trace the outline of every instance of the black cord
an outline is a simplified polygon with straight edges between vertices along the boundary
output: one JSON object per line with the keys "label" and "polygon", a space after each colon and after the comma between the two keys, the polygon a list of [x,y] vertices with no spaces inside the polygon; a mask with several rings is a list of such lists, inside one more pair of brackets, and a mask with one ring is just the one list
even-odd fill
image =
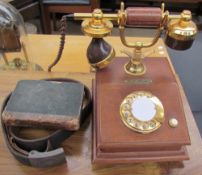
{"label": "black cord", "polygon": [[66,28],[67,24],[66,20],[67,18],[69,19],[73,19],[73,14],[68,14],[70,15],[64,15],[61,20],[60,23],[61,27],[60,28],[60,43],[58,53],[53,63],[49,65],[48,70],[48,72],[51,72],[52,69],[60,60],[64,49],[65,41]]}

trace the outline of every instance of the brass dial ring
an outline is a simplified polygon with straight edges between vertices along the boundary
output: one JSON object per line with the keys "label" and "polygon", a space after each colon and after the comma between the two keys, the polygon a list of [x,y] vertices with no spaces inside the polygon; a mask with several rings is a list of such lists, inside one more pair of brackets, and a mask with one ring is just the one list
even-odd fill
{"label": "brass dial ring", "polygon": [[125,97],[125,98],[121,104],[120,107],[120,111],[121,119],[126,126],[131,129],[137,132],[144,134],[150,133],[158,129],[161,125],[165,119],[164,116],[164,109],[162,104],[160,100],[155,96],[149,92],[143,91],[136,91]]}

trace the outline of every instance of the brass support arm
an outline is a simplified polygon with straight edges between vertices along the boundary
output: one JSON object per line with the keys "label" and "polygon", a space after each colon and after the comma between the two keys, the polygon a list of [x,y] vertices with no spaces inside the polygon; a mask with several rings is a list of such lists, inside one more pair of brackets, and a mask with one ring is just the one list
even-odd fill
{"label": "brass support arm", "polygon": [[[74,13],[74,20],[82,20],[91,19],[92,17],[92,13]],[[115,21],[117,21],[118,17],[118,14],[103,14],[103,17],[102,18],[106,20]]]}
{"label": "brass support arm", "polygon": [[126,47],[133,48],[147,48],[153,46],[158,40],[161,34],[164,29],[164,27],[160,27],[157,31],[155,35],[155,36],[151,42],[152,43],[148,43],[138,42],[130,43],[126,41],[125,32],[125,28],[123,26],[119,26],[120,38],[122,42]]}

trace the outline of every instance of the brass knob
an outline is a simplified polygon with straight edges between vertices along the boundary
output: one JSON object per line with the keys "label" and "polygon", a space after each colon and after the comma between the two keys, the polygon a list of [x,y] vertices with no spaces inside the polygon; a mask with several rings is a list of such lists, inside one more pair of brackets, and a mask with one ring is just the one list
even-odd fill
{"label": "brass knob", "polygon": [[108,20],[103,18],[103,12],[99,9],[95,9],[92,14],[92,18],[84,20],[82,23],[82,29],[83,33],[91,37],[96,38],[102,38],[111,34],[111,33],[113,26],[112,22]]}
{"label": "brass knob", "polygon": [[176,128],[178,125],[178,120],[175,118],[171,118],[169,121],[169,126],[173,128]]}
{"label": "brass knob", "polygon": [[184,10],[181,14],[181,18],[179,19],[171,20],[169,24],[168,25],[168,29],[166,35],[165,43],[171,48],[178,50],[185,50],[190,48],[191,47],[197,33],[197,28],[194,22],[191,20],[192,18],[191,12],[188,10]]}
{"label": "brass knob", "polygon": [[191,12],[188,10],[183,10],[183,12],[181,14],[181,18],[186,21],[190,21],[192,18]]}

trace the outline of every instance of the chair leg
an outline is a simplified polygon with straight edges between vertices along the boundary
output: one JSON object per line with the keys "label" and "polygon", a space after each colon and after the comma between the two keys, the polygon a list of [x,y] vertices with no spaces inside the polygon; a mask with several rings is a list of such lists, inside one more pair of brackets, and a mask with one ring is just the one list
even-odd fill
{"label": "chair leg", "polygon": [[42,33],[46,32],[45,31],[44,22],[45,24],[44,13],[44,9],[43,5],[42,0],[39,0],[40,14],[40,21]]}
{"label": "chair leg", "polygon": [[53,30],[56,31],[57,29],[57,25],[56,24],[57,20],[56,19],[56,13],[52,13],[53,25]]}
{"label": "chair leg", "polygon": [[44,26],[44,33],[47,34],[51,34],[51,20],[49,10],[47,6],[44,6],[44,22],[43,20]]}

